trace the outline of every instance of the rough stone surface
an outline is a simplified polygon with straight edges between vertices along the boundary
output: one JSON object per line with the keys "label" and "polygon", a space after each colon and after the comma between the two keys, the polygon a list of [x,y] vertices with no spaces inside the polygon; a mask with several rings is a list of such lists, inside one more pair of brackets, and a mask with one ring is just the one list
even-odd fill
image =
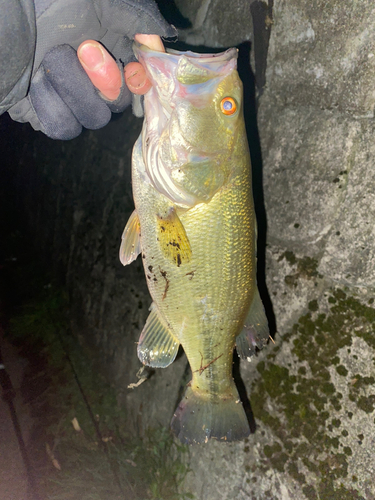
{"label": "rough stone surface", "polygon": [[184,16],[189,19],[192,24],[192,28],[181,33],[180,37],[188,43],[195,45],[204,45],[208,47],[225,47],[234,46],[239,44],[246,40],[250,40],[253,32],[252,25],[252,19],[250,11],[250,7],[254,0],[250,1],[246,0],[234,0],[230,2],[224,2],[220,0],[196,0],[187,2],[183,0],[177,0],[176,4]]}
{"label": "rough stone surface", "polygon": [[[262,159],[253,154],[255,178],[262,171],[264,193],[256,192],[257,210],[267,215],[267,246],[259,248],[259,255],[266,255],[265,274],[271,306],[267,311],[276,324],[275,346],[271,343],[250,363],[241,363],[240,370],[256,422],[256,430],[244,443],[230,444],[213,442],[190,449],[190,472],[185,485],[200,500],[235,499],[332,500],[375,500],[375,332],[374,156],[375,44],[375,7],[372,0],[359,2],[276,0],[272,2],[176,1],[183,15],[192,21],[188,41],[217,48],[251,40],[256,57],[252,57],[257,79],[262,72],[257,115]],[[186,377],[184,355],[169,368],[149,373],[149,379],[133,390],[126,387],[137,380],[138,363],[135,344],[148,313],[150,301],[140,262],[123,269],[116,259],[121,233],[132,210],[130,187],[130,148],[139,132],[140,124],[127,113],[120,119],[112,122],[102,131],[88,132],[70,143],[55,143],[21,126],[1,130],[9,140],[19,132],[23,145],[8,143],[15,159],[7,172],[28,212],[27,220],[44,255],[52,257],[57,271],[67,278],[72,297],[74,326],[116,386],[130,426],[141,432],[154,423],[168,424]],[[267,71],[263,62],[268,48]],[[258,15],[253,25],[250,13]]]}
{"label": "rough stone surface", "polygon": [[355,117],[374,117],[375,93],[373,83],[375,75],[375,44],[374,37],[375,11],[373,2],[367,1],[352,3],[344,3],[339,0],[316,0],[312,2],[308,0],[275,0],[273,8],[273,17],[272,34],[269,47],[267,81],[272,93],[281,104],[304,106],[309,103],[320,109],[338,109]]}

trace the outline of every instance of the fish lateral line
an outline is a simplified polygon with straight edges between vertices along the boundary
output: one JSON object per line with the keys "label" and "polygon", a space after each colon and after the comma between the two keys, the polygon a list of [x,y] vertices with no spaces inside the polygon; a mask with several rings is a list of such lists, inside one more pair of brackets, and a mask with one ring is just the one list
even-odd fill
{"label": "fish lateral line", "polygon": [[201,360],[201,365],[199,369],[194,371],[193,373],[199,372],[199,375],[203,375],[201,374],[211,365],[221,357],[222,357],[224,353],[223,353],[216,357],[214,359],[204,366],[202,366],[203,360],[203,356],[201,352],[199,351],[200,352]]}

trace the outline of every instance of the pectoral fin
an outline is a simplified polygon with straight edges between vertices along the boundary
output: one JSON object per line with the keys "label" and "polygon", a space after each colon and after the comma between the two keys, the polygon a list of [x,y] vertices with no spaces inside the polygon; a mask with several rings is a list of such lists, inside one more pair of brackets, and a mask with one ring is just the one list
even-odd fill
{"label": "pectoral fin", "polygon": [[239,356],[244,359],[248,359],[255,353],[255,348],[261,349],[266,343],[269,336],[268,322],[265,314],[264,307],[259,294],[258,288],[256,288],[251,306],[248,314],[245,320],[244,328],[243,329],[236,339],[236,348]]}
{"label": "pectoral fin", "polygon": [[141,251],[140,238],[140,224],[138,216],[136,210],[134,210],[127,223],[123,232],[122,236],[122,240],[119,253],[119,257],[121,262],[124,266],[134,261],[137,257]]}
{"label": "pectoral fin", "polygon": [[179,342],[173,335],[160,317],[156,307],[152,303],[151,310],[141,334],[137,349],[138,357],[143,364],[153,367],[167,367],[173,362],[177,354],[179,346]]}
{"label": "pectoral fin", "polygon": [[158,240],[164,255],[170,260],[175,262],[178,267],[182,264],[184,264],[190,261],[192,251],[185,229],[174,208],[171,208],[166,216],[157,216],[158,234]]}

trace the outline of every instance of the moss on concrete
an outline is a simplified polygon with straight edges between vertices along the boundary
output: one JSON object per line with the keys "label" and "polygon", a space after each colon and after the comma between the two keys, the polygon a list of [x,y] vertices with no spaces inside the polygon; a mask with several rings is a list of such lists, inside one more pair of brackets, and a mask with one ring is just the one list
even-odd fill
{"label": "moss on concrete", "polygon": [[[335,289],[321,301],[310,301],[307,314],[303,315],[284,337],[284,341],[290,344],[292,354],[297,358],[297,363],[289,368],[277,364],[278,357],[260,362],[257,367],[262,379],[254,384],[251,401],[255,417],[271,428],[278,442],[265,447],[263,465],[266,469],[271,465],[279,471],[286,471],[303,486],[303,491],[308,500],[363,499],[356,489],[347,488],[340,482],[348,476],[348,459],[352,454],[352,449],[340,440],[349,434],[345,427],[350,427],[352,415],[344,411],[343,395],[337,391],[331,379],[330,367],[334,366],[338,374],[343,377],[348,375],[348,369],[340,363],[339,350],[345,347],[350,351],[353,335],[363,338],[371,346],[375,346],[375,341],[371,328],[375,323],[375,310],[348,295],[343,290]],[[355,402],[359,411],[374,412],[375,394],[364,395],[361,389],[375,384],[375,378],[358,375],[350,383],[349,399]],[[307,469],[316,476],[317,483],[309,484],[303,471]],[[343,413],[343,418],[331,418],[338,412]],[[284,255],[289,261],[291,256]]]}
{"label": "moss on concrete", "polygon": [[[296,266],[296,272],[292,274],[285,276],[284,280],[287,285],[291,287],[296,286],[300,277],[307,279],[312,279],[317,277],[322,278],[323,276],[319,274],[317,270],[318,266],[318,261],[315,259],[308,256],[305,256],[301,258],[297,258],[293,252],[289,251],[286,251],[279,257],[278,262],[282,261],[284,259],[292,266]],[[310,302],[309,307],[317,307],[317,300]]]}

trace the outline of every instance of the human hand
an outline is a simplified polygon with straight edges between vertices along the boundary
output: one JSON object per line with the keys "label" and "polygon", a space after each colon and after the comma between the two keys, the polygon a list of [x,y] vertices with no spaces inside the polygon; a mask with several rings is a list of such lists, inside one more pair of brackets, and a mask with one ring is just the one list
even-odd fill
{"label": "human hand", "polygon": [[[15,121],[30,122],[35,130],[40,130],[50,137],[64,140],[73,138],[79,135],[83,127],[94,129],[100,128],[107,124],[111,116],[111,112],[121,112],[131,103],[131,94],[125,83],[125,77],[130,81],[130,90],[140,93],[145,93],[147,86],[142,85],[142,71],[137,72],[133,69],[124,76],[123,65],[135,59],[132,50],[132,41],[137,32],[146,32],[168,37],[176,36],[176,30],[167,24],[160,14],[153,0],[139,0],[135,8],[132,0],[35,0],[37,20],[37,41],[32,75],[28,95],[7,110]],[[95,77],[93,73],[88,77],[88,65],[84,70],[77,56],[76,50],[84,40],[89,51],[100,46],[105,63],[94,69]],[[104,87],[98,87],[100,94],[92,83],[92,77],[106,80]],[[111,71],[107,72],[109,52],[116,58],[110,63]],[[85,50],[81,50],[81,59]],[[99,40],[99,44],[91,39]]]}
{"label": "human hand", "polygon": [[[77,51],[78,58],[92,83],[100,92],[105,98],[112,101],[117,99],[121,91],[122,79],[121,71],[113,58],[99,42],[92,40],[87,40],[80,45]],[[130,62],[125,66],[124,71],[125,82],[129,90],[134,94],[143,95],[150,89],[151,84],[142,65],[137,62]],[[140,43],[146,45],[154,50],[165,51],[163,43],[160,37],[156,35],[150,35],[136,34],[134,38]]]}

